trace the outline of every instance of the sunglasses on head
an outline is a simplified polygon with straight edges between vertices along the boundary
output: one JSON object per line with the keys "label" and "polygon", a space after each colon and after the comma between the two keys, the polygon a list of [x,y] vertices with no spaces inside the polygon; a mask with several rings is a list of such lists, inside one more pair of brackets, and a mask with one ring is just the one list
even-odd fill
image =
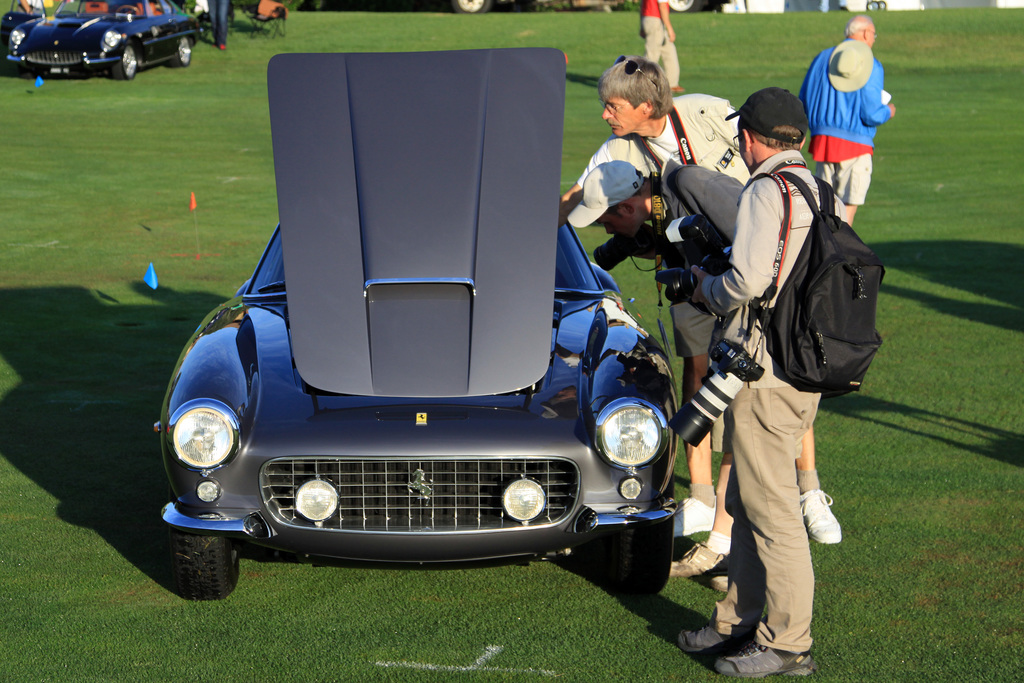
{"label": "sunglasses on head", "polygon": [[631,59],[627,60],[624,55],[620,55],[615,61],[614,66],[624,62],[624,72],[628,75],[632,75],[635,73],[639,73],[647,77],[657,90],[658,84],[652,76],[643,71],[637,62]]}

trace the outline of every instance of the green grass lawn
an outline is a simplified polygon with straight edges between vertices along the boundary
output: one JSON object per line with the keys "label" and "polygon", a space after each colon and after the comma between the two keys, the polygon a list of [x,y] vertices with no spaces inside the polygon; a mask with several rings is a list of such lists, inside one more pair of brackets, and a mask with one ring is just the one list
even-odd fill
{"label": "green grass lawn", "polygon": [[[714,678],[710,659],[686,657],[674,645],[677,631],[705,624],[718,594],[695,581],[673,579],[659,596],[610,595],[591,580],[584,563],[434,572],[335,569],[244,559],[239,589],[224,602],[192,604],[173,594],[160,509],[167,488],[152,427],[175,357],[202,316],[246,279],[277,220],[265,78],[267,60],[276,52],[426,50],[526,46],[555,46],[569,55],[562,188],[567,190],[607,133],[597,102],[596,79],[617,55],[641,50],[635,15],[626,13],[499,13],[478,17],[438,14],[291,13],[285,39],[251,38],[244,18],[237,21],[225,53],[200,43],[190,68],[145,70],[132,82],[47,79],[40,88],[0,66],[0,118],[4,129],[0,205],[0,641],[3,680],[404,681],[677,681]],[[1024,77],[1024,10],[973,9],[878,14],[875,53],[883,63],[898,115],[878,131],[874,183],[854,226],[888,265],[879,324],[885,342],[861,393],[824,402],[816,428],[821,478],[845,533],[841,545],[812,547],[816,573],[815,656],[827,680],[1016,680],[1024,641],[1024,437],[1020,282],[1024,267],[1024,125],[1020,117]],[[813,54],[839,40],[845,14],[785,14],[674,16],[686,90],[724,96],[739,105],[752,90],[773,84],[796,91]],[[614,273],[654,329],[659,312],[652,278],[624,262]],[[155,292],[141,281],[151,261],[161,281]],[[604,235],[588,228],[582,238],[593,247]],[[681,491],[689,483],[682,460],[676,468]],[[423,102],[408,102],[411,126]]]}

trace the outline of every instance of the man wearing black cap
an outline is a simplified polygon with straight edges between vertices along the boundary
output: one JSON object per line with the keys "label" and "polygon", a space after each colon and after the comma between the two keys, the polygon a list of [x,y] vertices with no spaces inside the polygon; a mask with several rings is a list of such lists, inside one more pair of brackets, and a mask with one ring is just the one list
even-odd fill
{"label": "man wearing black cap", "polygon": [[[739,150],[753,178],[740,196],[731,261],[732,269],[717,277],[693,267],[700,284],[692,298],[721,317],[714,337],[740,344],[765,370],[761,379],[744,385],[725,414],[725,437],[735,457],[726,495],[727,505],[734,518],[728,590],[704,629],[679,633],[678,646],[688,653],[721,654],[715,665],[717,671],[728,676],[759,677],[775,674],[806,675],[817,670],[810,653],[814,582],[808,539],[801,514],[800,493],[794,474],[794,459],[799,455],[802,437],[814,421],[820,394],[797,391],[769,356],[757,318],[762,296],[775,279],[773,274],[785,207],[792,197],[792,223],[779,271],[779,288],[785,283],[808,232],[813,215],[799,191],[787,183],[787,197],[773,178],[756,176],[781,170],[791,171],[815,189],[816,184],[799,153],[809,125],[799,98],[780,88],[766,88],[751,95],[735,115],[739,117]],[[837,211],[844,209],[837,199]]]}

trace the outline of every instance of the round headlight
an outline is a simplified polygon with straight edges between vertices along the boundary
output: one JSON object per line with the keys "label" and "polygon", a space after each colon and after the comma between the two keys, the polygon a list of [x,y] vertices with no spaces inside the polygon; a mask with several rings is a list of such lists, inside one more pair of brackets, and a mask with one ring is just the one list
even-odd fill
{"label": "round headlight", "polygon": [[614,464],[624,467],[634,467],[646,465],[658,456],[667,440],[666,434],[667,424],[661,412],[652,405],[637,399],[625,398],[614,401],[605,408],[599,416],[597,425],[599,445],[603,454]]}
{"label": "round headlight", "polygon": [[619,491],[621,496],[628,500],[634,500],[639,497],[643,489],[642,482],[638,479],[630,477],[619,483]]}
{"label": "round headlight", "polygon": [[102,38],[102,47],[108,50],[115,48],[120,44],[122,37],[120,33],[117,30],[111,29],[105,32]]}
{"label": "round headlight", "polygon": [[9,35],[9,43],[8,43],[10,50],[14,51],[18,48],[24,39],[26,34],[24,30],[20,28],[14,28]]}
{"label": "round headlight", "polygon": [[333,485],[323,480],[310,480],[300,486],[295,495],[295,507],[297,512],[307,519],[314,522],[320,522],[329,518],[336,511],[338,504],[338,495]]}
{"label": "round headlight", "polygon": [[238,443],[238,425],[233,413],[227,406],[216,401],[188,402],[171,417],[171,435],[173,448],[177,457],[185,464],[196,469],[208,469],[219,466],[235,453]]}
{"label": "round headlight", "polygon": [[523,522],[534,519],[542,513],[546,504],[546,498],[543,488],[535,481],[526,478],[516,480],[507,487],[503,496],[503,506],[507,514],[515,520]]}

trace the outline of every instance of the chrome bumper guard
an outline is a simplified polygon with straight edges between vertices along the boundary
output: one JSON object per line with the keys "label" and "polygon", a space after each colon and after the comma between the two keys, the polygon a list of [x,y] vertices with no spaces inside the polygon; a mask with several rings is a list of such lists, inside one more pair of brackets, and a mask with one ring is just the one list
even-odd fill
{"label": "chrome bumper guard", "polygon": [[669,498],[661,501],[660,507],[642,512],[621,510],[613,513],[597,513],[587,507],[578,515],[574,528],[577,533],[581,533],[599,530],[612,530],[629,526],[653,524],[671,518],[676,512],[677,504],[674,499]]}
{"label": "chrome bumper guard", "polygon": [[214,535],[241,538],[268,538],[274,534],[258,512],[249,513],[244,518],[202,517],[194,517],[183,513],[177,509],[176,503],[170,502],[164,506],[161,515],[164,522],[173,527],[180,530],[200,535]]}

